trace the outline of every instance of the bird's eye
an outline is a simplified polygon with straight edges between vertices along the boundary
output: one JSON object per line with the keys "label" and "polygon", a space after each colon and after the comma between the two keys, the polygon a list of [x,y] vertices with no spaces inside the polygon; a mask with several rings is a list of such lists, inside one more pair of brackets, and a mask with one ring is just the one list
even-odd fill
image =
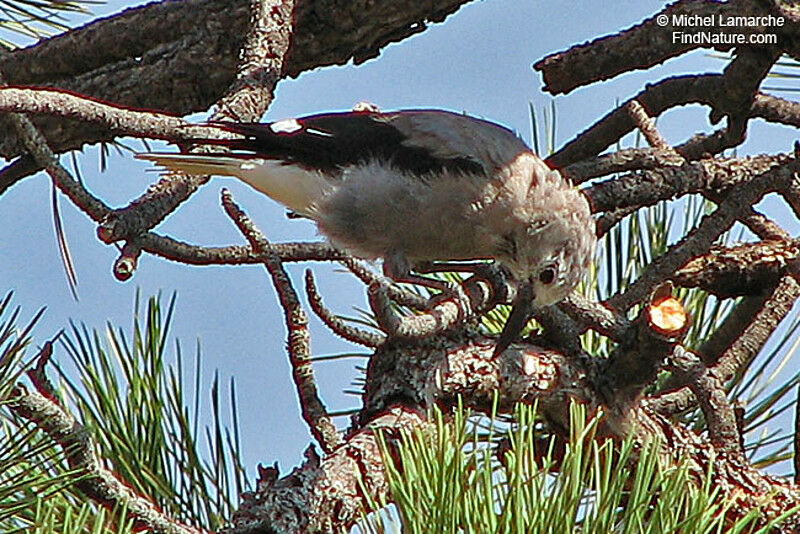
{"label": "bird's eye", "polygon": [[556,277],[556,272],[554,267],[547,267],[540,272],[538,277],[540,282],[544,284],[548,285],[554,282]]}

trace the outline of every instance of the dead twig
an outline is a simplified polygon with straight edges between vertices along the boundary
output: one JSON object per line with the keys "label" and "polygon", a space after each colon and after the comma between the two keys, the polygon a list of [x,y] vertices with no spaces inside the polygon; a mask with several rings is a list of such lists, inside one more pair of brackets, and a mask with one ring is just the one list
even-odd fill
{"label": "dead twig", "polygon": [[310,306],[316,314],[333,333],[349,341],[368,347],[377,347],[385,340],[385,336],[357,328],[349,325],[325,306],[315,284],[312,271],[308,268],[305,273],[305,282],[306,292]]}
{"label": "dead twig", "polygon": [[[341,442],[341,438],[326,409],[319,397],[311,361],[310,338],[308,330],[308,316],[302,308],[296,293],[279,257],[273,254],[267,253],[263,262],[271,276],[285,314],[286,325],[288,332],[288,349],[294,382],[297,389],[303,417],[324,452],[331,453]],[[249,218],[235,203],[229,191],[223,189],[221,196],[225,211],[248,240],[255,250],[268,250],[268,243],[266,239]]]}

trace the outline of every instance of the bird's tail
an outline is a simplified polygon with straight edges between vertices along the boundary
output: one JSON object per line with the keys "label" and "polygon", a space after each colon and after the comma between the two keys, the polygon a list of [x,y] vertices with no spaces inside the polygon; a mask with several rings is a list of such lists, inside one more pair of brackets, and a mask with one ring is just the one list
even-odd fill
{"label": "bird's tail", "polygon": [[142,153],[134,156],[138,159],[150,161],[156,165],[172,172],[181,172],[189,174],[233,176],[238,176],[243,163],[242,159],[223,155],[184,154],[172,153]]}
{"label": "bird's tail", "polygon": [[149,161],[169,171],[196,174],[231,176],[241,179],[257,190],[267,195],[298,214],[312,218],[315,205],[324,195],[330,186],[321,173],[279,159],[257,158],[225,154],[142,153],[136,155],[137,158]]}

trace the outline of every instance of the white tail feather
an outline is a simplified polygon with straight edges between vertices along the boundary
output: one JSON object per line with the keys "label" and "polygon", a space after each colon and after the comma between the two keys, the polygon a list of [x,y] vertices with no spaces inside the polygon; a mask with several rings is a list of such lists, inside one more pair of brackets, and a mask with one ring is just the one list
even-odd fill
{"label": "white tail feather", "polygon": [[156,165],[170,171],[192,174],[226,175],[231,176],[235,176],[241,167],[242,159],[214,156],[162,153],[144,153],[142,154],[137,154],[135,158],[151,161]]}
{"label": "white tail feather", "polygon": [[330,188],[330,184],[320,172],[309,170],[293,164],[278,160],[258,158],[246,159],[233,157],[187,154],[145,153],[135,157],[150,161],[168,170],[193,174],[201,174],[231,176],[238,178],[297,213],[313,218],[314,206]]}

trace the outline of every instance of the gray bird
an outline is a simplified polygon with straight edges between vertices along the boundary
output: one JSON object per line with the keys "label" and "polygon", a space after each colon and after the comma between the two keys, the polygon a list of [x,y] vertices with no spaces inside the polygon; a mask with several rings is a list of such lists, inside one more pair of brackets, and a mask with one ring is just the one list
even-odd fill
{"label": "gray bird", "polygon": [[511,314],[499,339],[495,354],[501,353],[519,335],[534,307],[550,305],[566,297],[588,270],[596,246],[595,226],[586,197],[558,172],[551,169],[509,129],[484,120],[440,110],[416,110],[381,112],[370,109],[362,111],[327,113],[269,123],[214,123],[219,127],[240,137],[229,139],[198,139],[191,142],[224,146],[231,152],[198,154],[150,153],[137,156],[173,171],[237,177],[299,215],[315,221],[319,230],[337,247],[365,260],[383,258],[385,273],[396,280],[421,281],[410,272],[416,267],[430,262],[493,259],[505,266],[518,282],[518,294]]}

